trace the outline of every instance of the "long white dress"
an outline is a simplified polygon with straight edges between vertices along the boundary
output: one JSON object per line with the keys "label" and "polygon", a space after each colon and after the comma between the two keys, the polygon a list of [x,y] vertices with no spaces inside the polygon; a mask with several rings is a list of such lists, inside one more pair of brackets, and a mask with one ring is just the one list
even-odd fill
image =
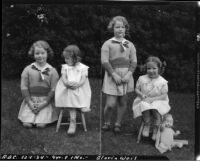
{"label": "long white dress", "polygon": [[[142,75],[144,76],[140,76],[136,84],[136,88],[139,89],[142,93],[151,97],[159,96],[160,95],[168,92],[168,82],[161,76],[157,77],[159,78],[153,79],[149,78],[148,75]],[[134,100],[132,107],[133,113],[133,117],[136,118],[142,115],[142,112],[148,110],[152,109],[156,109],[161,115],[168,113],[171,108],[169,105],[169,101],[168,96],[167,96],[166,100],[158,100],[154,101],[151,103],[143,102],[139,96]]]}
{"label": "long white dress", "polygon": [[[66,87],[63,83],[62,79],[60,78],[57,84],[55,91],[55,105],[56,107],[73,108],[84,108],[85,112],[90,111],[91,97],[91,90],[89,82],[88,77],[86,79],[86,80],[82,86],[76,89],[71,89]],[[62,69],[61,72],[62,74],[66,73],[68,81],[80,82],[82,76],[89,76],[88,75],[88,69],[89,67],[81,63],[78,63],[74,66],[70,66],[66,64],[62,65]]]}

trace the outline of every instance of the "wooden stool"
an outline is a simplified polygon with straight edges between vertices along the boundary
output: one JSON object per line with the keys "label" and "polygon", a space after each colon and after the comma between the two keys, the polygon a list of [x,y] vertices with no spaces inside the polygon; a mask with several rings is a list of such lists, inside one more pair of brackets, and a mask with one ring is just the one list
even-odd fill
{"label": "wooden stool", "polygon": [[[138,136],[137,137],[137,141],[135,142],[140,143],[142,135],[142,132],[144,128],[144,122],[145,121],[141,120],[141,124],[139,130]],[[163,116],[161,116],[161,123],[163,119]],[[160,126],[159,125],[158,130],[160,130]],[[152,125],[149,126],[152,127]]]}
{"label": "wooden stool", "polygon": [[[64,114],[64,108],[61,108],[60,111],[58,120],[56,128],[56,132],[58,132],[59,131],[60,125],[68,125],[71,123],[67,122],[62,122],[63,112]],[[87,132],[86,124],[85,117],[84,113],[78,109],[76,110],[79,111],[81,114],[81,118],[82,122],[76,122],[76,124],[82,124],[85,132]]]}
{"label": "wooden stool", "polygon": [[142,120],[139,131],[137,138],[137,143],[140,143],[142,133],[144,126],[144,122]]}

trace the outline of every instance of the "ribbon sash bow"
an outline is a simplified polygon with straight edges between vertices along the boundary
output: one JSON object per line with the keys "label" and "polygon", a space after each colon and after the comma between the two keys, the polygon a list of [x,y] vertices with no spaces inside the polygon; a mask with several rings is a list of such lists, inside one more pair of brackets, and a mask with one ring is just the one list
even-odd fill
{"label": "ribbon sash bow", "polygon": [[122,52],[123,52],[127,49],[125,48],[128,48],[128,41],[124,41],[124,43],[122,40],[122,42],[114,40],[112,40],[112,43],[115,43],[120,44],[121,49],[119,50]]}
{"label": "ribbon sash bow", "polygon": [[43,70],[38,69],[35,65],[32,65],[32,69],[39,71],[40,75],[42,80],[44,80],[44,75],[50,76],[49,75],[48,71],[49,73],[49,68],[46,68]]}

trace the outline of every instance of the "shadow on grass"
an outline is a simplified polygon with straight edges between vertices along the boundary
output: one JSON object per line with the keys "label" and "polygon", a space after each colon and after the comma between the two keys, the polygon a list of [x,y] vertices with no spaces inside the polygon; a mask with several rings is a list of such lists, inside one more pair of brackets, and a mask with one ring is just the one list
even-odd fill
{"label": "shadow on grass", "polygon": [[[133,119],[132,107],[132,103],[135,96],[134,94],[129,94],[128,107],[126,114],[125,114],[122,126],[122,134],[116,135],[111,131],[106,132],[102,132],[102,155],[134,155],[157,156],[162,156],[156,149],[153,141],[149,138],[142,138],[141,142],[137,145],[136,141],[141,121],[141,118]],[[180,135],[175,138],[180,139],[185,139],[189,141],[189,145],[185,146],[181,149],[173,148],[171,152],[167,152],[162,155],[165,156],[171,160],[194,160],[194,155],[195,135],[194,131],[195,125],[195,98],[193,94],[169,93],[169,96],[171,109],[170,113],[174,116],[174,129],[182,131]],[[104,108],[105,95],[103,95],[103,100],[102,104]]]}
{"label": "shadow on grass", "polygon": [[100,108],[99,108],[101,81],[96,79],[91,79],[90,82],[92,90],[92,100],[91,105],[92,111],[86,114],[86,119],[88,132],[84,132],[84,131],[81,125],[78,125],[76,135],[75,137],[71,137],[67,136],[67,131],[68,125],[59,127],[61,128],[58,133],[55,132],[56,128],[56,122],[49,125],[43,129],[34,128],[30,129],[23,128],[21,123],[17,118],[20,106],[22,99],[20,91],[20,81],[18,80],[9,81],[5,80],[2,81],[2,88],[1,121],[1,154],[28,154],[65,155],[98,155],[100,152],[100,117]]}

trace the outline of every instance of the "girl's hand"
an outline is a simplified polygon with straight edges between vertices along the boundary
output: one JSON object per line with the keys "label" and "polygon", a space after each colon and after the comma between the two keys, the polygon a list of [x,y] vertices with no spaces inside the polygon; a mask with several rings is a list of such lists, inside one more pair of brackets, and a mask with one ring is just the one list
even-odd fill
{"label": "girl's hand", "polygon": [[178,129],[176,132],[176,135],[179,135],[180,133],[180,131]]}
{"label": "girl's hand", "polygon": [[68,88],[75,89],[79,87],[79,83],[75,82],[68,82],[67,85]]}
{"label": "girl's hand", "polygon": [[128,83],[132,74],[132,72],[128,71],[128,72],[122,79],[122,83]]}
{"label": "girl's hand", "polygon": [[119,75],[114,72],[112,73],[112,77],[117,85],[120,85],[122,82],[121,77]]}
{"label": "girl's hand", "polygon": [[147,95],[143,94],[141,96],[142,100],[147,98]]}
{"label": "girl's hand", "polygon": [[37,107],[33,102],[32,100],[29,100],[28,103],[29,108],[31,109],[34,114],[36,112],[34,111],[38,108]]}
{"label": "girl's hand", "polygon": [[36,111],[35,109],[36,114],[39,113],[40,109],[41,111],[46,105],[47,107],[48,102],[47,104],[47,101],[45,101],[39,104],[38,105]]}
{"label": "girl's hand", "polygon": [[153,99],[149,97],[146,97],[143,101],[148,103],[152,103],[153,101]]}

